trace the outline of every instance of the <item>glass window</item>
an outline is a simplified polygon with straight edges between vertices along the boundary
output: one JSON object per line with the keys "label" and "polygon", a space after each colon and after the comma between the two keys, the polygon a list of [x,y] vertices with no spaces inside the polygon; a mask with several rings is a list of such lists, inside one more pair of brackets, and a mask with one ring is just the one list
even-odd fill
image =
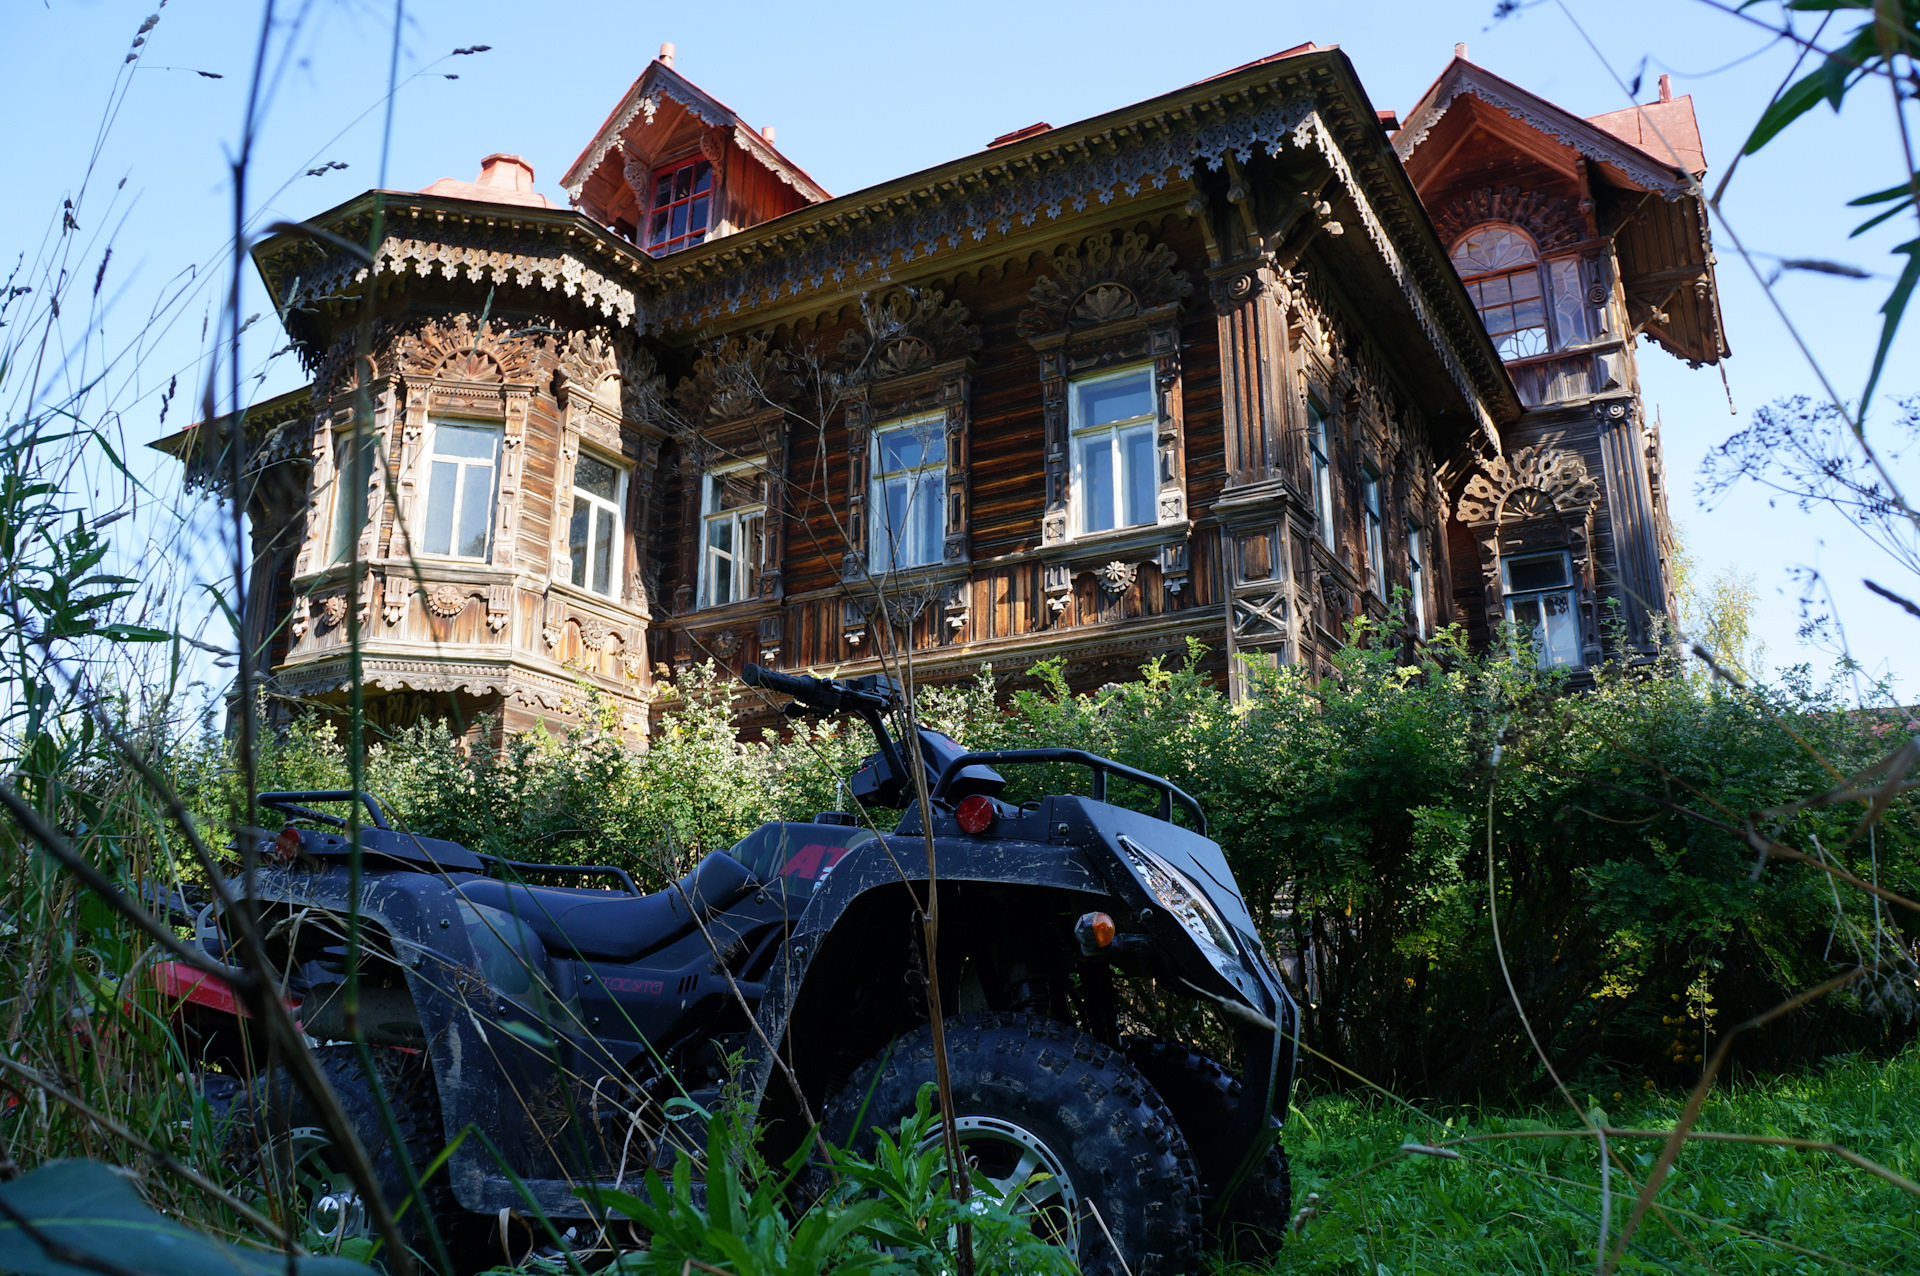
{"label": "glass window", "polygon": [[1333,543],[1332,492],[1328,425],[1324,411],[1316,401],[1308,399],[1309,440],[1312,494],[1320,539],[1330,548]]}
{"label": "glass window", "polygon": [[1575,667],[1581,663],[1581,643],[1568,555],[1562,552],[1502,560],[1507,617],[1516,625],[1530,630],[1538,667]]}
{"label": "glass window", "polygon": [[1489,225],[1470,232],[1454,247],[1451,258],[1503,361],[1546,353],[1549,347],[1541,274],[1538,265],[1538,254],[1530,238],[1513,226]]}
{"label": "glass window", "polygon": [[713,171],[711,163],[706,158],[694,158],[655,171],[645,247],[650,254],[658,256],[703,242],[712,221]]}
{"label": "glass window", "polygon": [[699,607],[710,607],[748,600],[757,596],[764,555],[764,530],[766,510],[766,480],[762,460],[711,470],[703,477],[701,501],[702,530],[699,591]]}
{"label": "glass window", "polygon": [[334,478],[333,515],[329,562],[341,562],[349,559],[366,522],[373,479],[379,471],[379,435],[374,431],[362,436],[356,450],[351,430],[340,430],[333,436]]}
{"label": "glass window", "polygon": [[1582,283],[1581,261],[1577,258],[1562,258],[1547,263],[1552,284],[1553,314],[1556,350],[1585,341],[1592,335],[1589,329],[1590,310]]}
{"label": "glass window", "polygon": [[1382,519],[1382,479],[1370,466],[1362,471],[1362,500],[1367,562],[1375,594],[1384,600],[1387,588]]}
{"label": "glass window", "polygon": [[935,415],[877,428],[872,434],[869,496],[870,520],[870,570],[877,575],[899,568],[912,568],[942,561],[945,527],[945,416]]}
{"label": "glass window", "polygon": [[1072,435],[1072,499],[1076,531],[1083,534],[1156,522],[1157,477],[1155,460],[1156,406],[1151,367],[1138,367],[1075,381],[1070,388],[1069,418]]}
{"label": "glass window", "polygon": [[621,550],[622,502],[626,474],[614,466],[584,453],[578,456],[574,471],[572,512],[569,528],[572,585],[611,597],[618,596],[618,560]]}
{"label": "glass window", "polygon": [[492,523],[496,468],[501,431],[497,426],[440,421],[434,423],[429,454],[428,488],[422,547],[427,554],[485,560],[488,554]]}
{"label": "glass window", "polygon": [[1409,523],[1406,529],[1406,547],[1410,585],[1410,604],[1416,634],[1423,636],[1427,633],[1427,584],[1422,531],[1417,524]]}

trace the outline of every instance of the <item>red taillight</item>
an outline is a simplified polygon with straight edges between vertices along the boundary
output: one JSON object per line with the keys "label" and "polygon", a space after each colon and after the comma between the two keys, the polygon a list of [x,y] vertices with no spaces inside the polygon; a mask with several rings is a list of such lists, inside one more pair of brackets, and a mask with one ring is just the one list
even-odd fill
{"label": "red taillight", "polygon": [[274,842],[273,850],[275,858],[282,863],[290,863],[299,855],[302,845],[301,836],[298,829],[290,825],[283,829]]}
{"label": "red taillight", "polygon": [[962,829],[969,834],[978,835],[987,831],[993,824],[995,817],[995,808],[991,798],[977,794],[963,799],[956,809],[956,819]]}

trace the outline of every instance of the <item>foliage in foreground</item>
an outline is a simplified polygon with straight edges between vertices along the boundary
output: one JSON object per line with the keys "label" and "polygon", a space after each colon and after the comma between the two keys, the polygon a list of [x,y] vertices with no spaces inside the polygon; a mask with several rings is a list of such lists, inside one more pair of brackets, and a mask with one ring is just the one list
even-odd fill
{"label": "foliage in foreground", "polygon": [[[1327,1095],[1302,1104],[1288,1121],[1298,1201],[1316,1193],[1318,1216],[1307,1221],[1275,1270],[1305,1274],[1538,1273],[1592,1270],[1599,1224],[1599,1163],[1592,1138],[1498,1139],[1451,1145],[1459,1160],[1401,1153],[1403,1142],[1425,1144],[1530,1131],[1576,1129],[1581,1122],[1564,1104],[1506,1113],[1483,1108],[1429,1109],[1427,1116],[1371,1096]],[[1849,1270],[1920,1272],[1920,1200],[1829,1155],[1772,1146],[1694,1142],[1683,1152],[1622,1271],[1785,1273]],[[1920,1050],[1910,1048],[1888,1062],[1846,1057],[1818,1072],[1718,1090],[1703,1110],[1702,1129],[1838,1143],[1910,1179],[1920,1178]],[[1685,1094],[1597,1079],[1574,1094],[1600,1120],[1619,1128],[1671,1129]],[[1617,1237],[1660,1144],[1656,1140],[1616,1140],[1611,1235]]]}
{"label": "foliage in foreground", "polygon": [[[1450,630],[1408,656],[1360,621],[1330,675],[1316,683],[1293,667],[1264,672],[1244,704],[1230,703],[1194,657],[1179,665],[1148,664],[1139,680],[1073,695],[1055,665],[1039,666],[1041,688],[1000,696],[989,670],[971,684],[923,692],[923,718],[979,749],[1069,744],[1169,777],[1199,797],[1247,895],[1293,980],[1311,1047],[1402,1092],[1456,1098],[1544,1085],[1493,946],[1493,906],[1518,996],[1563,1076],[1595,1063],[1635,1068],[1669,1083],[1693,1074],[1719,1033],[1873,952],[1908,961],[1906,972],[1868,980],[1742,1041],[1741,1066],[1786,1067],[1843,1049],[1894,1049],[1912,1033],[1914,970],[1902,920],[1835,890],[1816,869],[1778,862],[1760,872],[1738,822],[1811,796],[1887,754],[1913,727],[1904,711],[1859,712],[1801,682],[1744,692],[1689,678],[1676,666],[1603,669],[1585,692],[1500,652],[1475,654]],[[767,818],[802,818],[830,806],[866,743],[847,723],[822,723],[788,739],[737,740],[738,690],[709,667],[683,677],[663,735],[646,753],[630,750],[610,720],[593,719],[565,741],[536,731],[499,752],[463,748],[444,725],[417,725],[370,750],[367,779],[416,830],[518,858],[613,861],[656,888],[705,850],[729,845]],[[1896,800],[1871,836],[1854,838],[1858,804],[1782,811],[1758,817],[1764,832],[1911,897],[1920,886],[1913,798]],[[264,787],[337,787],[346,784],[345,753],[329,727],[308,719],[267,749]],[[218,744],[184,752],[183,782],[209,814],[222,808],[225,759]],[[1083,788],[1083,771],[1010,768],[1014,798]]]}

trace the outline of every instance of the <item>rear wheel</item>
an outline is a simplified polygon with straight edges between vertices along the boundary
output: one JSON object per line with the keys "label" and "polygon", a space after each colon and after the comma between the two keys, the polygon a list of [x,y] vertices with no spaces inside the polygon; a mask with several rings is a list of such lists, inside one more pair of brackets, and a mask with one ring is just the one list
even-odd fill
{"label": "rear wheel", "polygon": [[[398,1145],[390,1137],[355,1049],[350,1046],[315,1047],[314,1056],[370,1159],[374,1176],[390,1209],[397,1210],[411,1196],[402,1156],[420,1173],[444,1145],[438,1101],[426,1055],[376,1047],[371,1053],[402,1138]],[[344,1161],[311,1102],[285,1068],[275,1069],[266,1086],[263,1162],[302,1219],[313,1243],[335,1251],[343,1240],[375,1237],[371,1213],[344,1168]],[[417,1255],[432,1256],[427,1219],[431,1218],[458,1270],[485,1265],[485,1226],[457,1206],[445,1169],[422,1185],[425,1199],[412,1205],[398,1221],[402,1236]]]}
{"label": "rear wheel", "polygon": [[[1192,1155],[1163,1101],[1124,1057],[1064,1023],[1029,1015],[989,1014],[949,1019],[946,1033],[957,1126],[970,1161],[1032,1219],[1036,1232],[1071,1249],[1086,1276],[1172,1276],[1198,1269],[1201,1217]],[[931,1030],[923,1028],[906,1035],[861,1068],[828,1104],[822,1122],[829,1140],[861,1151],[873,1145],[875,1127],[894,1131],[913,1112],[921,1086],[936,1079]]]}
{"label": "rear wheel", "polygon": [[1240,1082],[1216,1061],[1176,1043],[1144,1038],[1127,1038],[1122,1045],[1127,1058],[1146,1077],[1166,1101],[1195,1155],[1204,1196],[1207,1236],[1230,1258],[1256,1262],[1276,1255],[1287,1232],[1291,1208],[1290,1169],[1286,1152],[1279,1140],[1279,1122],[1269,1117],[1272,1140],[1224,1211],[1215,1207],[1238,1167]]}

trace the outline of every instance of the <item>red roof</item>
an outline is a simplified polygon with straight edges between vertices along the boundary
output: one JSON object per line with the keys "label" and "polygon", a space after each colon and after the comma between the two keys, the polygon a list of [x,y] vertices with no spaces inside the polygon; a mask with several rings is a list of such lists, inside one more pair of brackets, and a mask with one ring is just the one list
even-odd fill
{"label": "red roof", "polygon": [[1658,101],[1586,118],[1587,122],[1635,147],[1659,162],[1697,175],[1705,172],[1707,167],[1698,126],[1690,94],[1666,101]]}

